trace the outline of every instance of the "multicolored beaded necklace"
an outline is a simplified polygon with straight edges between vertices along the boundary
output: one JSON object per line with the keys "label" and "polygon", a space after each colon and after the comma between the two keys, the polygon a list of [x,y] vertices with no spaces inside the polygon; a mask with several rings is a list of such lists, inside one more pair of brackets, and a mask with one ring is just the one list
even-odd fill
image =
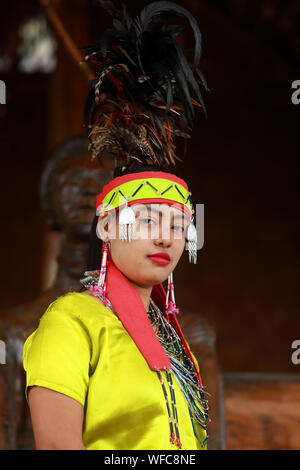
{"label": "multicolored beaded necklace", "polygon": [[[176,331],[164,316],[152,299],[150,299],[149,313],[147,312],[149,320],[155,332],[157,338],[169,358],[171,365],[171,369],[182,391],[188,406],[190,416],[194,434],[201,446],[205,448],[208,438],[208,413],[209,409],[203,388],[199,384],[194,366],[183,348],[179,337]],[[171,407],[161,371],[157,370],[157,374],[160,381],[165,399],[169,419],[170,433],[170,442],[179,448],[183,447],[180,439],[177,409],[171,371],[165,370],[171,398]],[[90,290],[92,295],[99,298],[102,302],[102,294],[95,287],[98,283],[99,271],[85,271],[85,277],[79,281],[84,287]],[[206,437],[202,443],[195,429],[195,421],[199,423],[202,428],[206,430]],[[112,313],[116,315],[112,305],[106,295],[106,306]]]}
{"label": "multicolored beaded necklace", "polygon": [[[152,299],[150,299],[150,309],[148,315],[152,325],[155,329],[157,338],[168,356],[171,364],[171,369],[182,391],[187,402],[194,433],[198,441],[203,448],[206,445],[208,438],[207,430],[209,421],[208,414],[209,409],[204,390],[199,384],[194,366],[193,365],[182,346],[179,336],[171,324],[167,320]],[[179,439],[178,420],[174,389],[172,381],[172,376],[170,372],[166,371],[167,378],[171,392],[173,413],[173,418],[177,440]],[[207,439],[201,442],[195,428],[195,420],[199,423],[202,428],[206,430]],[[161,381],[161,375],[158,370],[157,372]],[[169,407],[166,397],[168,411]],[[171,435],[173,434],[171,429]]]}

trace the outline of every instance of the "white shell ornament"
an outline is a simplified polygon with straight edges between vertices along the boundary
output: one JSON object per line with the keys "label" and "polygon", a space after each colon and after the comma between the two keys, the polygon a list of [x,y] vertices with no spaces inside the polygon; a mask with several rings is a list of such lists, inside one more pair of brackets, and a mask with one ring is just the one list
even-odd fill
{"label": "white shell ornament", "polygon": [[129,207],[126,202],[126,206],[120,211],[119,218],[119,226],[120,238],[122,241],[126,241],[126,240],[130,241],[135,238],[135,214],[131,207]]}
{"label": "white shell ornament", "polygon": [[189,262],[192,263],[196,264],[197,258],[197,231],[195,226],[192,221],[188,226],[187,228],[186,235],[186,248],[188,249],[189,253]]}

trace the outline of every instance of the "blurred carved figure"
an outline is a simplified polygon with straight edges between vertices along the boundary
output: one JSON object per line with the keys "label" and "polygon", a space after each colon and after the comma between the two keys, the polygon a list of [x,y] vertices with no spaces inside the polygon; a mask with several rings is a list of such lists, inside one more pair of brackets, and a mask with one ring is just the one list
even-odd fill
{"label": "blurred carved figure", "polygon": [[43,283],[44,287],[42,295],[27,303],[16,306],[2,313],[3,322],[0,326],[0,336],[5,345],[6,357],[6,364],[0,366],[0,449],[26,449],[34,448],[34,443],[28,409],[24,394],[25,384],[25,377],[22,365],[22,350],[25,339],[37,328],[39,320],[51,302],[68,291],[78,291],[80,287],[79,280],[86,268],[86,261],[90,229],[95,210],[94,206],[95,196],[111,178],[112,174],[108,161],[101,167],[91,162],[84,137],[75,137],[62,144],[52,155],[46,165],[42,176],[41,193],[41,201],[47,225],[51,231],[47,248]]}

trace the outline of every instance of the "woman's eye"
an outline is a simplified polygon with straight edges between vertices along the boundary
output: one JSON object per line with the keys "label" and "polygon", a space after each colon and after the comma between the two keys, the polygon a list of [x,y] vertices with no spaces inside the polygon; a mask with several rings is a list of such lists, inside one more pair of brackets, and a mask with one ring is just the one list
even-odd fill
{"label": "woman's eye", "polygon": [[143,218],[139,220],[143,221],[141,222],[148,224],[146,225],[150,225],[148,223],[149,221],[153,223],[155,222],[151,219],[149,218]]}
{"label": "woman's eye", "polygon": [[175,231],[179,231],[183,232],[184,231],[184,227],[180,226],[182,225],[176,225],[178,226],[173,226],[173,228]]}

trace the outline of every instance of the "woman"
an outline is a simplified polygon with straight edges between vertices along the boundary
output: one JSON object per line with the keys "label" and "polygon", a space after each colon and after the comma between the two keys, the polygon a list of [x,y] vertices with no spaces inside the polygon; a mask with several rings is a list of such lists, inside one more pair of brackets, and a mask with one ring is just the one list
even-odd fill
{"label": "woman", "polygon": [[[25,342],[23,356],[27,379],[26,387],[37,449],[128,449],[133,450],[206,449],[208,411],[197,363],[183,335],[176,317],[178,310],[175,302],[173,273],[186,245],[192,262],[196,260],[197,243],[190,192],[186,183],[169,170],[170,162],[176,159],[173,141],[176,118],[186,106],[178,97],[186,87],[181,82],[166,99],[161,91],[166,72],[164,55],[156,58],[148,52],[153,43],[157,55],[157,40],[173,55],[172,66],[178,65],[173,75],[175,83],[182,57],[172,41],[176,27],[170,27],[167,33],[154,19],[167,9],[188,18],[198,38],[194,19],[183,8],[169,2],[156,2],[143,9],[139,21],[133,23],[124,8],[122,12],[117,11],[110,2],[100,2],[114,17],[119,28],[117,34],[105,36],[101,48],[90,48],[90,56],[102,57],[101,67],[86,106],[87,123],[92,129],[90,135],[90,150],[98,157],[109,149],[123,164],[116,167],[113,180],[105,186],[97,198],[97,214],[92,228],[88,270],[81,281],[85,288],[84,292],[70,292],[53,302],[42,317],[39,327]],[[134,56],[132,46],[138,40],[142,47]],[[114,39],[107,52],[108,36]],[[148,60],[140,53],[147,50]],[[177,105],[172,105],[172,97],[177,99]],[[162,284],[168,282],[166,294]],[[133,24],[137,25],[134,30],[138,38],[133,35]],[[160,132],[153,126],[162,125]],[[136,72],[137,62],[141,68]],[[129,31],[124,33],[124,24]]]}

